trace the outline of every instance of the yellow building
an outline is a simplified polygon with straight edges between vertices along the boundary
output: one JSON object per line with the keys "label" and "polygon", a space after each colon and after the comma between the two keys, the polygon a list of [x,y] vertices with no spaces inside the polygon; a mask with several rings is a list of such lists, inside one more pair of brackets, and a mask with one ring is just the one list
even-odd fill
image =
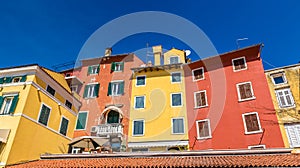
{"label": "yellow building", "polygon": [[68,143],[71,141],[76,121],[77,114],[80,103],[72,94],[63,75],[41,67],[37,65],[27,65],[25,66],[13,67],[0,69],[0,166],[2,166],[39,159],[40,154],[49,153],[68,153]]}
{"label": "yellow building", "polygon": [[285,145],[285,147],[290,148],[300,148],[300,89],[300,64],[294,64],[296,65],[284,66],[286,67],[277,68],[265,71],[273,101],[277,115],[279,121],[280,127]]}
{"label": "yellow building", "polygon": [[174,48],[162,54],[162,47],[160,46],[153,47],[154,59],[154,65],[149,63],[140,67],[133,68],[131,101],[128,143],[128,147],[129,151],[163,151],[175,149],[176,150],[184,150],[188,149],[188,136],[187,119],[185,94],[184,73],[181,65],[186,62],[185,52]]}

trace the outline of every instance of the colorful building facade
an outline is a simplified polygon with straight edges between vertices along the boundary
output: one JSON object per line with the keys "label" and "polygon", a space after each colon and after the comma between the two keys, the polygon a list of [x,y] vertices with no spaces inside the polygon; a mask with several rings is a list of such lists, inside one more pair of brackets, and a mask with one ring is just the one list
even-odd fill
{"label": "colorful building facade", "polygon": [[285,146],[285,147],[290,148],[294,148],[299,149],[300,147],[300,89],[300,64],[293,65],[267,70],[265,72],[272,98],[275,110],[279,121],[279,125],[281,130]]}
{"label": "colorful building facade", "polygon": [[184,66],[186,94],[186,103],[188,119],[190,150],[217,149],[237,149],[270,148],[280,148],[284,146],[278,122],[265,75],[260,55],[261,49],[261,45],[255,45],[216,56],[193,62]]}
{"label": "colorful building facade", "polygon": [[129,128],[128,137],[128,151],[165,151],[173,149],[178,150],[188,150],[188,136],[185,87],[184,77],[184,73],[182,66],[186,61],[185,52],[174,48],[164,53],[163,54],[161,46],[153,46],[154,66],[150,62],[146,65],[132,68],[133,72],[132,79],[132,87]]}
{"label": "colorful building facade", "polygon": [[77,113],[81,103],[72,94],[63,75],[57,73],[37,65],[28,65],[24,66],[7,68],[0,69],[0,157],[0,166],[2,166],[39,159],[41,154],[50,153],[55,153],[60,154],[68,152],[68,144],[72,138],[77,117]]}
{"label": "colorful building facade", "polygon": [[66,71],[63,72],[71,87],[74,91],[78,92],[81,97],[80,100],[82,103],[78,117],[74,137],[77,137],[89,135],[103,137],[109,139],[113,151],[123,151],[126,149],[129,119],[130,105],[131,76],[133,74],[129,68],[139,66],[143,63],[138,57],[133,54],[129,54],[111,55],[111,49],[108,49],[105,56],[101,57],[81,60],[82,65],[78,68]]}

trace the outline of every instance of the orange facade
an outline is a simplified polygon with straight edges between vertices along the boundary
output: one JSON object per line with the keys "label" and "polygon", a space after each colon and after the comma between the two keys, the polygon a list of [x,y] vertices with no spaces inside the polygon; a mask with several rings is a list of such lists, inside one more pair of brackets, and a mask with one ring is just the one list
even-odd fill
{"label": "orange facade", "polygon": [[274,108],[265,76],[260,55],[261,45],[257,45],[197,61],[184,66],[185,73],[186,93],[189,133],[189,144],[191,150],[214,149],[230,149],[265,148],[280,148],[284,146]]}

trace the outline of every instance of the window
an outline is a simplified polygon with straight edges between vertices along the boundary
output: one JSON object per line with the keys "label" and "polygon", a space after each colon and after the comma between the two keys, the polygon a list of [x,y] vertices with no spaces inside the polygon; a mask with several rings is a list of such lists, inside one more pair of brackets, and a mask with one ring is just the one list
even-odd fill
{"label": "window", "polygon": [[211,137],[211,132],[210,123],[209,119],[203,119],[205,120],[200,120],[196,121],[197,133],[198,139],[212,138]]}
{"label": "window", "polygon": [[70,109],[72,109],[72,103],[67,100],[66,99],[65,105]]}
{"label": "window", "polygon": [[204,79],[204,68],[202,67],[197,69],[192,70],[193,80],[194,81],[200,80]]}
{"label": "window", "polygon": [[79,112],[78,115],[78,117],[76,125],[76,130],[82,130],[86,129],[87,115],[89,113],[85,112]]}
{"label": "window", "polygon": [[124,81],[112,81],[114,82],[110,82],[108,88],[108,95],[116,96],[121,95],[124,93]]}
{"label": "window", "polygon": [[239,101],[254,99],[255,98],[253,92],[251,82],[244,82],[246,83],[241,83],[237,84],[238,95]]}
{"label": "window", "polygon": [[133,136],[140,136],[144,135],[144,120],[134,120],[133,123]]}
{"label": "window", "polygon": [[271,74],[270,77],[271,75],[272,80],[275,85],[282,84],[283,84],[287,83],[284,72],[280,72],[280,73]]}
{"label": "window", "polygon": [[262,132],[259,119],[258,114],[257,112],[253,112],[251,113],[246,113],[242,115],[244,123],[245,130],[245,134],[259,133]]}
{"label": "window", "polygon": [[293,97],[289,88],[285,88],[287,89],[282,89],[274,91],[276,92],[277,99],[280,107],[282,108],[289,107],[293,107],[294,105],[294,101]]}
{"label": "window", "polygon": [[19,76],[9,77],[4,77],[0,78],[0,84],[6,83],[10,83],[25,82],[26,81],[26,77],[28,76],[24,75],[23,76]]}
{"label": "window", "polygon": [[175,64],[179,63],[179,57],[177,56],[171,56],[170,59],[170,64]]}
{"label": "window", "polygon": [[181,82],[181,73],[179,72],[174,72],[176,73],[172,73],[171,76],[171,82],[173,83],[177,83]]}
{"label": "window", "polygon": [[182,94],[180,93],[172,93],[171,96],[171,106],[173,107],[182,106]]}
{"label": "window", "polygon": [[49,107],[44,104],[42,104],[42,107],[40,111],[38,122],[46,126],[48,125],[49,115],[50,117],[50,111],[51,111],[50,107]]}
{"label": "window", "polygon": [[93,66],[89,66],[88,69],[88,75],[93,74],[98,74],[100,70],[100,65],[91,65]]}
{"label": "window", "polygon": [[124,67],[124,62],[112,62],[111,67],[111,71],[113,72],[117,71],[115,72],[123,71]]}
{"label": "window", "polygon": [[97,84],[89,84],[85,86],[84,93],[83,97],[86,98],[93,98],[98,97],[99,87],[101,85]]}
{"label": "window", "polygon": [[55,91],[52,87],[48,85],[46,91],[47,89],[47,92],[54,96],[55,95]]}
{"label": "window", "polygon": [[296,124],[286,124],[284,125],[288,138],[290,145],[291,148],[296,147],[300,147],[300,124],[298,123]]}
{"label": "window", "polygon": [[184,122],[183,118],[173,118],[172,121],[172,134],[183,134],[184,132]]}
{"label": "window", "polygon": [[18,98],[20,96],[16,95],[5,95],[3,96],[4,97],[0,96],[0,115],[4,115],[13,113],[15,110],[17,104]]}
{"label": "window", "polygon": [[199,108],[208,106],[207,101],[206,90],[201,91],[195,92],[194,91],[194,96],[195,108]]}
{"label": "window", "polygon": [[67,133],[69,120],[68,120],[64,117],[62,117],[60,128],[59,132],[63,135],[67,136],[66,135]]}
{"label": "window", "polygon": [[78,85],[72,85],[70,86],[72,93],[73,91],[77,93],[78,89]]}
{"label": "window", "polygon": [[135,99],[135,109],[141,109],[145,108],[145,96],[136,96]]}
{"label": "window", "polygon": [[136,79],[136,86],[145,86],[146,84],[146,76],[137,76]]}
{"label": "window", "polygon": [[233,69],[234,71],[238,71],[247,69],[247,66],[245,57],[242,57],[238,58],[232,59]]}

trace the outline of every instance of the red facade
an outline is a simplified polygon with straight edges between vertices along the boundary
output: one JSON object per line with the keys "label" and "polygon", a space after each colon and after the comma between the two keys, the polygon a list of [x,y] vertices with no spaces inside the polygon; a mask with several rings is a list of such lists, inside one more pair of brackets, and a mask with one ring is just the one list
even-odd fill
{"label": "red facade", "polygon": [[[188,116],[189,134],[189,144],[191,150],[214,149],[233,149],[260,148],[279,148],[284,146],[276,115],[265,76],[260,55],[261,45],[256,45],[250,47],[197,61],[189,64],[184,67],[185,72],[186,98]],[[202,70],[194,71],[202,66],[204,71],[202,75]]]}

